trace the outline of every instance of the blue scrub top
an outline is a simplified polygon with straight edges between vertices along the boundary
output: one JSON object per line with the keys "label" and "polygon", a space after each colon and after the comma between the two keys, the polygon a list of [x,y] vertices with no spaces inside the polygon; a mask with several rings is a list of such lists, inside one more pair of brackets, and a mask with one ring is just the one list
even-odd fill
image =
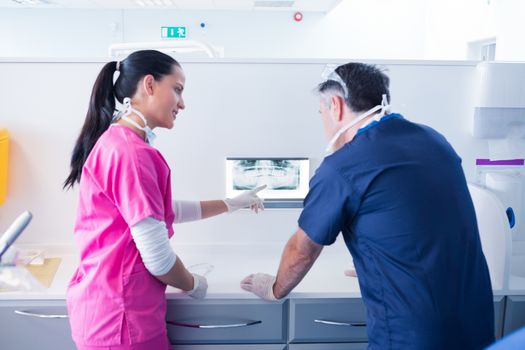
{"label": "blue scrub top", "polygon": [[375,122],[360,130],[353,139],[333,154],[325,158],[310,182],[310,190],[304,202],[304,208],[299,219],[299,225],[313,241],[323,245],[332,245],[341,231],[351,253],[358,276],[362,297],[367,309],[367,326],[370,349],[423,349],[428,350],[481,349],[494,341],[494,318],[492,289],[487,264],[481,248],[475,213],[459,157],[444,137],[429,127],[408,121],[398,114],[389,114],[379,122]]}

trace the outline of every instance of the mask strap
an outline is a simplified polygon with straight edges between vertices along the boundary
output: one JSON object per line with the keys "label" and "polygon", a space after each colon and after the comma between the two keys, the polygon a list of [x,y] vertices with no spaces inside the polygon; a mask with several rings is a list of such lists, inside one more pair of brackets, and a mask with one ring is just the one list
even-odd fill
{"label": "mask strap", "polygon": [[[129,97],[125,97],[122,104],[117,104],[116,110],[113,116],[113,121],[117,120],[121,118],[127,121],[132,124],[139,129],[144,131],[148,127],[146,118],[144,116],[141,112],[135,109],[131,105],[131,100]],[[140,119],[144,122],[145,126],[144,127],[140,126],[137,122],[127,117],[133,112],[138,115]]]}
{"label": "mask strap", "polygon": [[343,90],[344,95],[344,99],[346,100],[350,97],[349,96],[348,90],[346,84],[335,70],[329,74],[327,81],[328,80],[336,81],[339,84]]}
{"label": "mask strap", "polygon": [[382,101],[380,106],[381,108],[381,112],[376,115],[373,119],[374,120],[379,122],[383,116],[385,116],[388,112],[390,108],[390,106],[388,103],[387,96],[386,94],[382,94]]}
{"label": "mask strap", "polygon": [[147,121],[143,114],[139,111],[135,109],[130,107],[130,113],[133,112],[139,116],[141,118],[145,125],[145,126],[141,128],[144,130],[147,128],[149,128],[147,124]]}
{"label": "mask strap", "polygon": [[330,141],[326,149],[325,148],[325,152],[330,152],[333,145],[341,135],[353,126],[355,125],[367,117],[371,114],[383,108],[383,106],[382,105],[378,105],[365,112],[349,123],[341,128],[333,137]]}
{"label": "mask strap", "polygon": [[376,111],[380,110],[380,113],[379,113],[371,119],[379,122],[383,116],[387,114],[390,108],[386,94],[382,94],[382,100],[381,105],[378,105],[367,111],[362,114],[355,119],[351,122],[340,129],[333,137],[330,141],[325,151],[327,154],[331,152],[332,147],[340,136],[350,128],[367,117],[371,114],[376,112]]}
{"label": "mask strap", "polygon": [[346,84],[339,75],[336,71],[337,65],[329,64],[327,65],[326,65],[321,75],[322,79],[327,80],[325,81],[331,80],[336,82],[340,85],[343,90],[344,96],[343,96],[346,101],[349,97],[349,95],[348,90]]}
{"label": "mask strap", "polygon": [[134,126],[139,129],[143,131],[145,131],[143,127],[142,127],[136,122],[132,119],[125,115],[120,118],[126,121]]}
{"label": "mask strap", "polygon": [[[131,100],[129,97],[125,97],[122,104],[117,104],[116,110],[113,116],[113,121],[120,119],[122,119],[131,124],[140,130],[144,131],[147,142],[151,143],[156,136],[148,126],[147,121],[143,114],[139,111],[131,107]],[[140,119],[144,122],[145,126],[143,127],[134,120],[128,117],[132,112],[138,115]]]}

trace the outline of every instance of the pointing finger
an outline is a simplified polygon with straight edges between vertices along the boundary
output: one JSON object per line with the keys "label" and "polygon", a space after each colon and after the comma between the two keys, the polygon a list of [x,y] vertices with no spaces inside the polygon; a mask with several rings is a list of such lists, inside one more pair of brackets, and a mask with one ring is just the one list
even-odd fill
{"label": "pointing finger", "polygon": [[265,185],[260,186],[255,188],[256,189],[251,190],[251,193],[255,194],[259,192],[267,187],[266,183]]}
{"label": "pointing finger", "polygon": [[251,284],[253,279],[254,274],[251,274],[247,276],[241,281],[241,284]]}

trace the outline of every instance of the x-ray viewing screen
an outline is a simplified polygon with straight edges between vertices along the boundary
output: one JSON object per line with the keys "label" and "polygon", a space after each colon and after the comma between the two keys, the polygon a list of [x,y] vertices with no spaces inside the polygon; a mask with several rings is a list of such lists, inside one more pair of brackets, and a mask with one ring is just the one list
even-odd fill
{"label": "x-ray viewing screen", "polygon": [[247,190],[250,190],[262,185],[267,185],[266,189],[257,194],[264,199],[303,200],[308,191],[309,173],[309,160],[306,158],[227,158],[226,163],[226,194],[228,198],[239,194]]}

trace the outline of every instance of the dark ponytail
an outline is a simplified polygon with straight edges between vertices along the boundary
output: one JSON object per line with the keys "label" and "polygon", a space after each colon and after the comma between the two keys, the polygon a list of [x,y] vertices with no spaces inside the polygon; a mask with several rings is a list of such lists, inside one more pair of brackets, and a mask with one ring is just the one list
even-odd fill
{"label": "dark ponytail", "polygon": [[117,62],[113,61],[105,64],[98,76],[93,87],[85,121],[75,145],[70,162],[71,171],[64,183],[64,188],[71,188],[74,184],[80,180],[82,168],[89,154],[99,137],[109,128],[115,108],[115,98],[113,86],[113,76],[116,70]]}
{"label": "dark ponytail", "polygon": [[155,50],[143,50],[135,52],[119,63],[119,77],[113,85],[113,77],[117,67],[117,61],[109,62],[103,67],[94,84],[85,121],[75,145],[70,162],[71,171],[64,183],[63,189],[72,188],[80,179],[83,166],[92,149],[100,136],[108,129],[111,123],[115,109],[115,99],[122,103],[125,97],[131,97],[135,94],[139,80],[146,75],[151,74],[156,81],[173,72],[174,66],[180,67],[179,63],[170,56]]}

